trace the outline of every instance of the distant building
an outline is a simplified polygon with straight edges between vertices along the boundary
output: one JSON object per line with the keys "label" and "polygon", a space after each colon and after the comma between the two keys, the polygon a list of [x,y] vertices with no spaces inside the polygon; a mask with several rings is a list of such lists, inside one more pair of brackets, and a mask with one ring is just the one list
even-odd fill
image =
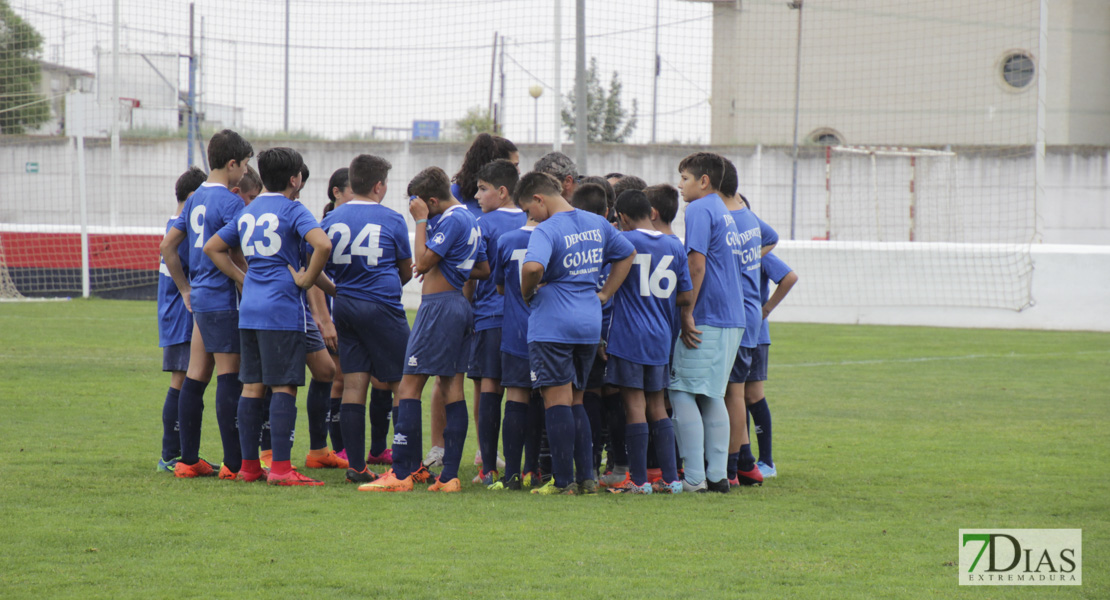
{"label": "distant building", "polygon": [[90,72],[62,65],[39,61],[42,76],[39,84],[38,93],[45,97],[50,106],[51,114],[50,119],[29,133],[37,135],[65,135],[65,102],[66,94],[71,91],[90,91],[94,83],[95,75]]}
{"label": "distant building", "polygon": [[[803,0],[799,136],[802,143],[913,146],[974,145],[1031,145],[1035,140],[1039,78],[1046,78],[1046,142],[1058,145],[1110,145],[1110,3],[1105,0],[1049,0],[1047,65],[1040,54],[1040,0],[995,0],[918,2],[881,0]],[[799,2],[760,0],[716,0],[713,12],[712,144],[791,145],[794,130],[795,70]]]}

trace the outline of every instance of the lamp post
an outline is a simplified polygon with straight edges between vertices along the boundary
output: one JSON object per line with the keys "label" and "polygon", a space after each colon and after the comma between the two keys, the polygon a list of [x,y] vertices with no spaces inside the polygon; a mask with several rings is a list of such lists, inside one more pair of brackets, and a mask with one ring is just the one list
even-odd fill
{"label": "lamp post", "polygon": [[533,143],[538,143],[538,101],[543,93],[543,87],[538,84],[534,84],[529,87],[529,93],[535,101],[534,104],[534,120]]}

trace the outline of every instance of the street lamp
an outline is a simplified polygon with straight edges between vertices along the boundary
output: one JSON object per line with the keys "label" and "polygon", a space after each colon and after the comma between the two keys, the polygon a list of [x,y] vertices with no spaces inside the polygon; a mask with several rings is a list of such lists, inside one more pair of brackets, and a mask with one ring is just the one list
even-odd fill
{"label": "street lamp", "polygon": [[543,87],[538,84],[534,84],[529,87],[529,93],[535,101],[534,104],[534,120],[533,143],[538,143],[538,101],[543,92]]}

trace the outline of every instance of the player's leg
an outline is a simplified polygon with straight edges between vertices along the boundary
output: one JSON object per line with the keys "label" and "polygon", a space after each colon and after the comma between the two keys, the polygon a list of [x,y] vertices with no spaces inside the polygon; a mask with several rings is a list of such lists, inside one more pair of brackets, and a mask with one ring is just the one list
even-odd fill
{"label": "player's leg", "polygon": [[777,471],[772,452],[772,424],[771,413],[765,397],[764,388],[764,382],[767,377],[767,369],[769,354],[769,344],[760,344],[753,354],[753,365],[745,387],[745,400],[748,412],[755,425],[755,429],[759,450],[759,458],[757,466],[764,478],[777,476]]}
{"label": "player's leg", "polygon": [[331,441],[331,448],[343,459],[347,459],[346,447],[343,441],[340,415],[344,388],[344,374],[339,354],[331,354],[335,367],[336,373],[330,390],[329,407],[327,420],[328,424],[328,431]]}
{"label": "player's leg", "polygon": [[572,406],[574,402],[573,383],[577,380],[573,357],[575,345],[546,342],[531,342],[529,346],[529,360],[532,382],[539,388],[543,398],[545,427],[551,458],[551,470],[553,477],[542,487],[531,490],[538,494],[574,494],[578,491],[574,481],[576,438],[576,419]]}
{"label": "player's leg", "polygon": [[204,405],[203,396],[212,376],[214,365],[213,357],[206,350],[199,324],[195,318],[190,349],[189,365],[178,398],[178,424],[180,436],[180,459],[175,467],[175,474],[179,477],[214,476],[216,472],[207,461],[200,461],[199,452]]}
{"label": "player's leg", "polygon": [[390,384],[381,382],[374,378],[371,378],[369,409],[370,435],[370,446],[366,461],[370,464],[392,464],[392,451],[388,446],[388,435],[393,408],[394,399]]}
{"label": "player's leg", "polygon": [[377,478],[376,474],[369,472],[363,454],[365,443],[367,394],[371,379],[368,369],[364,370],[361,365],[354,367],[360,370],[344,373],[344,395],[340,410],[341,425],[345,442],[349,450],[348,455],[349,465],[346,480],[352,483],[368,483]]}
{"label": "player's leg", "polygon": [[430,410],[430,426],[431,446],[423,461],[424,466],[430,468],[442,468],[443,464],[444,443],[443,432],[446,422],[445,408],[446,402],[446,396],[440,388],[433,386]]}
{"label": "player's leg", "polygon": [[267,480],[270,484],[288,486],[323,485],[323,482],[309,478],[292,469],[291,454],[297,414],[296,400],[297,388],[304,385],[306,357],[306,346],[305,333],[301,331],[256,330],[262,369],[262,382],[273,389],[270,411],[273,451],[273,460]]}
{"label": "player's leg", "polygon": [[163,433],[160,458],[156,469],[161,472],[172,472],[181,454],[181,438],[179,424],[179,404],[180,392],[185,380],[190,356],[190,344],[187,342],[163,347],[163,372],[170,372],[170,382],[162,408]]}
{"label": "player's leg", "polygon": [[504,475],[501,480],[490,485],[490,489],[521,489],[522,485],[521,463],[525,445],[525,440],[528,433],[528,425],[530,394],[530,388],[522,387],[505,387],[505,401],[504,418],[502,430],[505,459]]}
{"label": "player's leg", "polygon": [[479,443],[479,447],[476,452],[474,459],[474,465],[480,467],[483,465],[483,461],[481,449],[482,443],[480,416],[481,394],[481,377],[469,377],[469,373],[468,376],[472,381],[473,388],[472,399],[472,412],[475,430]]}
{"label": "player's leg", "polygon": [[245,382],[237,406],[237,415],[242,463],[237,478],[244,481],[258,481],[267,475],[264,469],[272,463],[272,454],[266,457],[265,466],[259,451],[259,445],[264,424],[269,421],[268,409],[265,398],[272,392],[262,382],[261,356],[255,329],[240,330],[240,379]]}
{"label": "player's leg", "polygon": [[597,355],[597,344],[575,344],[572,350],[572,361],[574,372],[572,409],[574,416],[576,433],[574,454],[575,458],[576,481],[579,486],[579,492],[585,494],[595,494],[598,488],[596,465],[594,458],[593,435],[590,420],[584,408],[584,392]]}
{"label": "player's leg", "polygon": [[763,483],[751,451],[747,422],[748,418],[745,397],[746,381],[751,371],[754,349],[741,347],[731,370],[725,401],[729,416],[730,436],[726,472],[731,485],[757,485]]}
{"label": "player's leg", "polygon": [[[530,393],[528,404],[528,417],[524,448],[525,459],[522,468],[524,474],[522,478],[522,484],[526,486],[538,486],[542,484],[544,471],[550,478],[550,453],[548,449],[545,454],[541,447],[545,446],[546,433],[544,417],[544,402],[539,390],[531,389],[530,379],[528,386]],[[541,455],[547,456],[545,460],[541,460]],[[546,464],[546,471],[543,470],[542,464]]]}
{"label": "player's leg", "polygon": [[309,468],[333,468],[344,469],[348,468],[348,461],[338,457],[327,445],[328,425],[327,416],[333,379],[336,373],[335,364],[321,337],[316,341],[309,333],[306,362],[311,374],[306,400],[310,444],[305,466]]}
{"label": "player's leg", "polygon": [[649,422],[649,429],[661,473],[661,479],[653,483],[653,493],[679,493],[683,491],[683,486],[677,470],[675,431],[672,421],[667,412],[664,390],[654,392],[645,393],[646,409],[646,415]]}
{"label": "player's leg", "polygon": [[[233,475],[238,472],[241,465],[242,456],[237,421],[238,402],[242,391],[242,385],[239,379],[239,367],[240,359],[239,348],[235,347],[233,352],[218,352],[214,354],[217,377],[216,402],[217,421],[223,445],[223,465],[220,472],[221,478],[234,479]],[[238,329],[233,332],[238,336]]]}
{"label": "player's leg", "polygon": [[[730,376],[738,354],[743,328],[725,328],[720,330],[716,342],[710,344],[708,349],[713,351],[710,367],[709,384],[706,393],[698,395],[698,404],[703,420],[707,490],[726,493],[730,490],[727,475],[728,449],[731,431],[729,413],[725,403],[725,397]],[[691,466],[687,462],[687,470]]]}
{"label": "player's leg", "polygon": [[622,477],[629,470],[629,459],[627,451],[625,411],[620,388],[607,385],[602,388],[602,398],[603,422],[608,435],[607,467],[611,466],[612,475]]}
{"label": "player's leg", "polygon": [[701,326],[703,344],[698,348],[687,348],[681,340],[676,342],[672,368],[672,375],[669,391],[669,399],[673,414],[672,420],[678,448],[684,467],[683,485],[685,491],[702,491],[706,488],[705,481],[704,429],[696,398],[697,392],[709,390],[703,374],[712,359],[705,342],[718,334],[720,330],[706,326]]}
{"label": "player's leg", "polygon": [[445,408],[445,424],[443,432],[444,445],[443,468],[436,482],[429,487],[429,491],[458,491],[461,487],[461,483],[458,479],[458,470],[461,462],[469,421],[464,391],[466,377],[464,370],[452,376],[437,376],[435,385],[440,388],[446,399]]}
{"label": "player's leg", "polygon": [[646,395],[643,389],[624,386],[621,390],[625,413],[625,436],[628,446],[628,477],[633,485],[640,488],[648,484],[647,477],[647,445],[649,437],[649,431],[646,415]]}

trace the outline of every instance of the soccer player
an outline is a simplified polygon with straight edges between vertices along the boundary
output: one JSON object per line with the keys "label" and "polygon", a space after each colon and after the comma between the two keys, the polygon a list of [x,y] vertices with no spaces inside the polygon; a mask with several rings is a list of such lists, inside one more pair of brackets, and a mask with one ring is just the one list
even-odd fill
{"label": "soccer player", "polygon": [[[266,477],[268,484],[286,486],[315,486],[324,484],[294,471],[290,460],[297,409],[295,403],[297,388],[304,385],[307,325],[304,290],[315,284],[331,250],[330,242],[309,210],[293,198],[301,186],[303,160],[298,152],[289,148],[278,147],[262,151],[258,156],[259,172],[265,190],[237,218],[223,227],[205,244],[204,251],[221,272],[242,286],[243,295],[239,313],[242,360],[239,376],[244,385],[238,407],[243,463],[237,478],[250,482]],[[267,475],[261,467],[258,445],[263,419],[263,396],[267,386],[272,389],[270,416],[274,460]],[[249,268],[245,274],[230,258],[229,249],[240,246]],[[314,248],[307,268],[302,261],[302,244],[306,241]]]}
{"label": "soccer player", "polygon": [[724,161],[718,154],[700,152],[688,156],[680,162],[681,192],[687,204],[685,245],[693,291],[692,305],[681,308],[681,341],[675,345],[669,393],[674,415],[673,419],[684,465],[684,490],[729,492],[726,469],[729,438],[729,419],[724,400],[729,374],[741,341],[745,320],[743,303],[735,301],[743,296],[740,277],[730,242],[739,237],[733,219],[717,192],[723,179]]}
{"label": "soccer player", "polygon": [[[158,472],[173,472],[180,453],[180,434],[178,424],[178,403],[180,391],[188,369],[193,323],[192,315],[186,308],[180,294],[164,262],[160,261],[157,305],[158,319],[159,345],[163,350],[163,372],[171,372],[171,379],[162,410],[163,433],[161,456],[157,466]],[[177,204],[176,211],[167,224],[167,233],[181,213],[186,201],[207,178],[203,170],[193,167],[180,176],[175,185]],[[183,271],[188,276],[188,248],[180,245],[177,250]]]}
{"label": "soccer player", "polygon": [[[179,290],[185,305],[194,315],[194,325],[188,370],[179,395],[179,425],[181,437],[181,459],[175,466],[175,476],[183,478],[216,475],[211,465],[199,457],[204,392],[211,378],[214,365],[217,376],[216,409],[224,456],[223,464],[219,471],[220,478],[234,479],[242,461],[236,424],[236,407],[242,387],[238,377],[240,344],[238,329],[239,294],[235,282],[220,271],[203,252],[204,245],[219,230],[234,219],[244,207],[244,200],[230,191],[247,171],[247,162],[253,155],[253,147],[236,132],[226,129],[212,135],[207,150],[211,171],[208,178],[187,202],[178,218],[161,243],[160,250],[167,269]],[[182,241],[189,248],[189,276],[186,277],[177,253]]]}
{"label": "soccer player", "polygon": [[[334,318],[339,338],[340,363],[344,366],[343,398],[339,413],[349,464],[345,477],[348,482],[363,484],[376,480],[377,474],[369,470],[365,457],[367,395],[372,377],[395,391],[402,377],[409,326],[401,301],[402,287],[412,276],[412,264],[407,225],[399,213],[380,204],[387,191],[387,179],[391,164],[379,156],[363,154],[353,159],[347,172],[352,198],[329,213],[321,224],[334,245],[327,267],[335,280]],[[371,426],[384,424],[388,429],[388,416],[392,407],[386,407],[384,415],[371,415]]]}
{"label": "soccer player", "polygon": [[[414,251],[416,272],[424,276],[421,303],[405,353],[404,373],[397,392],[397,417],[394,424],[393,468],[378,480],[360,486],[359,491],[401,492],[413,490],[414,481],[426,481],[431,475],[420,459],[422,431],[421,397],[426,380],[433,375],[445,398],[445,413],[443,471],[428,490],[439,492],[461,492],[458,469],[468,426],[467,406],[461,391],[466,369],[467,354],[459,351],[468,347],[473,321],[472,309],[460,290],[469,278],[483,279],[489,277],[489,263],[482,258],[481,236],[474,215],[452,196],[446,172],[437,167],[428,167],[409,182],[410,212],[416,222]],[[440,216],[433,228],[426,228],[429,216]]]}
{"label": "soccer player", "polygon": [[663,451],[659,459],[663,479],[653,488],[663,493],[680,493],[683,488],[677,473],[673,424],[666,411],[664,389],[669,382],[670,350],[672,346],[672,323],[678,306],[688,306],[692,295],[685,250],[681,242],[650,227],[652,208],[643,191],[627,190],[618,197],[615,207],[624,235],[636,249],[632,275],[625,280],[614,297],[613,323],[608,335],[605,383],[620,388],[626,413],[625,437],[629,464],[627,480],[611,490],[617,493],[651,494],[653,487],[648,481],[647,462],[649,436],[655,439],[655,448]]}
{"label": "soccer player", "polygon": [[533,170],[551,175],[562,184],[562,197],[569,201],[573,196],[578,184],[579,177],[576,165],[570,157],[561,152],[554,151],[544,155],[534,163]]}
{"label": "soccer player", "polygon": [[730,485],[762,485],[763,479],[750,448],[746,426],[747,416],[744,398],[744,388],[752,366],[752,357],[757,348],[759,332],[762,320],[759,281],[763,241],[760,222],[741,200],[737,194],[738,186],[738,174],[732,162],[724,158],[724,172],[720,189],[721,196],[734,221],[739,235],[731,244],[741,278],[745,323],[741,343],[731,370],[725,399],[730,421],[730,436],[728,460],[726,470]]}
{"label": "soccer player", "polygon": [[[495,160],[502,159],[509,160],[515,167],[519,162],[519,152],[514,143],[506,138],[486,133],[479,133],[471,144],[457,173],[452,177],[451,194],[479,219],[484,212],[477,197],[478,191],[478,173],[483,166]],[[434,226],[435,219],[431,218],[428,226]]]}
{"label": "soccer player", "polygon": [[[767,378],[770,341],[768,316],[782,301],[798,281],[798,276],[788,265],[773,253],[767,253],[761,262],[761,276],[760,289],[763,316],[757,350],[753,354],[752,367],[749,373],[744,392],[748,413],[754,423],[759,449],[759,459],[756,464],[764,479],[777,476],[777,470],[772,453],[772,429],[771,414],[764,395],[764,382]],[[777,286],[773,294],[769,294],[769,281],[775,282]]]}
{"label": "soccer player", "polygon": [[[553,478],[545,486],[531,491],[542,494],[563,494],[596,493],[597,485],[594,475],[590,424],[582,403],[582,395],[601,335],[601,305],[610,298],[627,276],[632,264],[634,249],[603,217],[574,208],[563,196],[559,181],[546,173],[534,172],[524,176],[514,191],[514,201],[538,223],[530,239],[521,274],[521,294],[532,306],[528,327],[529,360],[533,386],[539,387],[544,398],[546,428],[552,456]],[[597,283],[605,263],[613,263],[606,285],[598,292]],[[573,478],[572,465],[578,476]]]}
{"label": "soccer player", "polygon": [[651,223],[655,229],[669,236],[677,237],[674,233],[671,225],[677,214],[679,193],[677,189],[668,184],[658,184],[644,188],[644,192],[652,207]]}
{"label": "soccer player", "polygon": [[239,196],[247,207],[262,191],[262,182],[254,168],[248,165],[246,171],[237,185],[230,188],[231,192]]}
{"label": "soccer player", "polygon": [[[497,284],[491,278],[477,281],[474,293],[474,338],[467,377],[480,382],[477,431],[482,463],[491,467],[481,467],[477,480],[488,486],[497,481],[497,451],[501,420],[502,386],[501,354],[502,320],[505,302],[503,296],[497,293]],[[478,187],[477,198],[484,214],[477,221],[491,271],[498,268],[498,240],[504,233],[519,229],[527,220],[527,215],[513,203],[511,194],[520,176],[515,164],[506,159],[498,159],[483,166],[477,173]]]}

